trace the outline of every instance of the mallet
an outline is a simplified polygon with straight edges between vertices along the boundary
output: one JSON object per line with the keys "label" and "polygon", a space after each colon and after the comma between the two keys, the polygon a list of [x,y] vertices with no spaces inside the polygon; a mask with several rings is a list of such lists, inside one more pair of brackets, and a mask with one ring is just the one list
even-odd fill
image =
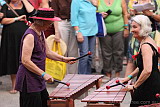
{"label": "mallet", "polygon": [[89,55],[93,54],[89,51],[88,53],[82,56],[78,57],[75,59],[69,60],[71,61],[75,61],[84,57],[88,55]]}
{"label": "mallet", "polygon": [[122,83],[121,84],[119,80],[116,80],[116,83],[122,85],[123,87],[127,87]]}
{"label": "mallet", "polygon": [[160,98],[160,94],[158,93],[154,96],[156,96],[156,98]]}
{"label": "mallet", "polygon": [[[116,83],[118,83],[110,86],[106,86],[106,89],[110,89],[112,87],[119,86],[117,85],[122,85],[123,87],[127,87],[123,84],[119,82],[121,81],[117,80],[116,79]],[[127,84],[127,82],[124,83]]]}
{"label": "mallet", "polygon": [[54,81],[65,85],[69,87],[70,85],[70,83],[68,83],[62,82],[58,80],[54,80]]}

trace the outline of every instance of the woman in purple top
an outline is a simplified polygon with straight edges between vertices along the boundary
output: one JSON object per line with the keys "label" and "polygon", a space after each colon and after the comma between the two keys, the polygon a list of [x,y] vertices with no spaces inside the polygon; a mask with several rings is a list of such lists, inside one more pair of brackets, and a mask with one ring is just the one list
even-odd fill
{"label": "woman in purple top", "polygon": [[47,29],[53,22],[54,21],[58,21],[61,19],[57,18],[53,18],[54,16],[54,12],[52,9],[46,8],[40,8],[35,14],[35,16],[31,17],[29,17],[34,19],[34,23],[27,29],[23,37],[22,37],[20,53],[20,64],[16,79],[16,90],[20,91],[20,107],[47,107],[48,93],[46,89],[45,81],[53,82],[53,79],[51,75],[45,73],[45,61],[46,57],[58,61],[62,61],[70,63],[75,63],[75,61],[69,61],[72,59],[76,59],[72,57],[64,57],[50,50],[49,49],[45,41],[44,33],[43,31]]}

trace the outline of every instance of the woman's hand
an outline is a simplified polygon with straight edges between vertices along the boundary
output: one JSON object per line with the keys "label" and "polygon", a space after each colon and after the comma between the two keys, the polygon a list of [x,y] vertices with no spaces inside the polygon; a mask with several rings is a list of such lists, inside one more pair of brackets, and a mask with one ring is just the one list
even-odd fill
{"label": "woman's hand", "polygon": [[67,63],[72,64],[76,63],[76,61],[70,61],[77,58],[71,57],[63,57],[63,61]]}
{"label": "woman's hand", "polygon": [[106,18],[108,15],[109,14],[105,12],[101,12],[103,18]]}
{"label": "woman's hand", "polygon": [[4,14],[0,12],[0,18],[3,18]]}
{"label": "woman's hand", "polygon": [[43,78],[44,78],[45,81],[49,82],[53,82],[54,80],[52,76],[46,73]]}
{"label": "woman's hand", "polygon": [[124,29],[124,37],[128,37],[129,35],[129,29]]}
{"label": "woman's hand", "polygon": [[26,15],[22,15],[18,17],[17,16],[17,20],[22,21],[26,21]]}
{"label": "woman's hand", "polygon": [[154,13],[148,10],[143,10],[145,11],[142,11],[144,15],[148,16],[152,16],[153,14]]}
{"label": "woman's hand", "polygon": [[121,83],[125,83],[129,81],[130,79],[127,77],[126,77],[121,80],[120,81]]}
{"label": "woman's hand", "polygon": [[82,43],[84,40],[83,36],[81,32],[78,32],[77,37],[78,42]]}
{"label": "woman's hand", "polygon": [[130,9],[130,15],[133,16],[139,13],[134,9]]}
{"label": "woman's hand", "polygon": [[130,91],[134,90],[133,87],[135,85],[128,85],[124,88],[120,90],[123,91]]}

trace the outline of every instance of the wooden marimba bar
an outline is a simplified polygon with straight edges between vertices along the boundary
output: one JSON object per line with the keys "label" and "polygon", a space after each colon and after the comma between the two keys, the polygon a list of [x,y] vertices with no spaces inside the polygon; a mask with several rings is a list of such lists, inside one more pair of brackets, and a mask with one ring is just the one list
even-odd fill
{"label": "wooden marimba bar", "polygon": [[[119,80],[122,78],[113,78],[113,79],[100,88],[96,90],[90,95],[83,99],[82,98],[82,102],[87,102],[87,107],[116,107],[114,106],[118,107],[117,106],[119,107],[121,102],[123,101],[125,96],[127,92],[125,91],[121,91],[122,88],[125,88],[121,85],[120,85],[113,87],[109,89],[106,89],[106,86],[110,86],[116,84],[116,80],[118,79]],[[131,81],[129,81],[128,84],[125,85],[127,85],[131,83]]]}
{"label": "wooden marimba bar", "polygon": [[69,75],[64,76],[66,77],[61,81],[64,82],[70,83],[70,85],[68,88],[67,86],[63,84],[59,84],[53,91],[50,95],[50,97],[49,95],[50,100],[48,100],[48,106],[51,107],[74,107],[74,100],[76,99],[91,88],[95,85],[96,85],[97,90],[100,86],[100,82],[99,84],[101,77],[102,79],[103,75],[88,75],[72,74],[67,74]]}
{"label": "wooden marimba bar", "polygon": [[160,103],[157,103],[153,104],[140,106],[138,107],[160,107]]}

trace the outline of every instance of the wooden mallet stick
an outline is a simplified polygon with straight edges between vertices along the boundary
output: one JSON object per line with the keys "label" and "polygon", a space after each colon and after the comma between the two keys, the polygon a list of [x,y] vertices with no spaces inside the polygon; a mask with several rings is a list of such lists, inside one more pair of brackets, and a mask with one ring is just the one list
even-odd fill
{"label": "wooden mallet stick", "polygon": [[75,61],[80,59],[84,57],[92,54],[90,51],[88,53],[82,56],[78,57],[75,59],[69,60],[71,61]]}
{"label": "wooden mallet stick", "polygon": [[[111,89],[109,88],[113,87],[120,85],[123,85],[121,86],[126,87],[122,82],[121,84],[119,80],[116,80],[116,83],[118,83],[110,86],[106,86],[106,89]],[[127,84],[127,82],[124,83]]]}
{"label": "wooden mallet stick", "polygon": [[62,82],[58,80],[54,80],[54,81],[65,85],[69,87],[70,85],[70,83],[68,83]]}

